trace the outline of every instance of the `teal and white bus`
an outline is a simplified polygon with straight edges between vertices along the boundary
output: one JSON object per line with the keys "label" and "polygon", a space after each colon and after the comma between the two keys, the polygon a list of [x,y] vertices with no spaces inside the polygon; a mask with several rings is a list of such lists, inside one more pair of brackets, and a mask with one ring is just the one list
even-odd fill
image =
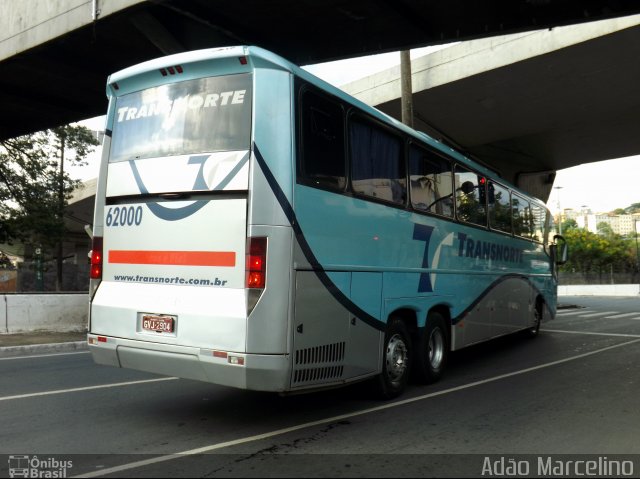
{"label": "teal and white bus", "polygon": [[541,321],[555,317],[557,241],[550,234],[550,215],[544,204],[501,179],[497,174],[422,133],[410,129],[268,51],[253,46],[193,51],[149,61],[110,75],[107,86],[109,105],[94,217],[88,343],[97,363],[255,390],[291,393],[337,386],[371,378],[382,397],[395,397],[404,390],[410,375],[425,383],[441,377],[450,352],[520,330],[536,335]]}

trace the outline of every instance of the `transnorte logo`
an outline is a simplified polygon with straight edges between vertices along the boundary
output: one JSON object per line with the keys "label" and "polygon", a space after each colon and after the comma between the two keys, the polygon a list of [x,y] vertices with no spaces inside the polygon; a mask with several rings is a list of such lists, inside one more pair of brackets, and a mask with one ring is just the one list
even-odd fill
{"label": "transnorte logo", "polygon": [[[184,219],[200,210],[208,202],[205,200],[197,200],[190,204],[177,208],[170,208],[155,202],[146,203],[148,207],[155,216],[166,221],[175,221]],[[193,184],[192,191],[210,191],[204,177],[204,170],[205,164],[211,155],[195,155],[188,158],[187,165],[200,165]],[[249,161],[249,153],[247,153],[220,183],[214,186],[211,190],[222,190],[244,166]],[[129,160],[129,164],[139,191],[143,194],[149,194],[149,191],[144,182],[136,165],[135,160]]]}

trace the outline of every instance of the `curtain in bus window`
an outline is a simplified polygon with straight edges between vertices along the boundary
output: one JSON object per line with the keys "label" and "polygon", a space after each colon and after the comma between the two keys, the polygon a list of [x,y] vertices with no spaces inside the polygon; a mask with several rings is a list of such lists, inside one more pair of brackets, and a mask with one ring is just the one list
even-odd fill
{"label": "curtain in bus window", "polygon": [[512,194],[513,231],[515,235],[527,238],[531,238],[531,213],[529,201],[518,195]]}
{"label": "curtain in bus window", "polygon": [[344,141],[344,120],[343,111],[340,105],[310,91],[303,93],[301,110],[302,124],[302,155],[301,167],[299,172],[301,177],[310,181],[312,185],[342,190],[346,187],[346,175]]}
{"label": "curtain in bus window", "polygon": [[252,82],[250,73],[192,80],[164,85],[117,97],[110,155],[111,162],[142,158],[160,157],[186,154],[249,149],[250,145],[251,124]]}
{"label": "curtain in bus window", "polygon": [[355,193],[400,204],[404,203],[406,199],[406,183],[404,167],[402,159],[402,144],[398,138],[378,128],[360,121],[353,121],[350,126],[350,138],[352,181],[353,189]]}
{"label": "curtain in bus window", "polygon": [[489,216],[490,226],[492,229],[502,231],[511,234],[512,230],[511,221],[512,216],[511,211],[511,205],[510,190],[492,182],[489,182],[488,187],[488,196]]}
{"label": "curtain in bus window", "polygon": [[435,153],[412,145],[410,151],[409,162],[411,201],[414,208],[419,210],[444,216],[453,217],[452,168],[450,162]]}
{"label": "curtain in bus window", "polygon": [[480,184],[481,176],[459,165],[456,165],[455,172],[456,202],[458,220],[482,226],[486,226],[487,220],[485,201],[485,184]]}

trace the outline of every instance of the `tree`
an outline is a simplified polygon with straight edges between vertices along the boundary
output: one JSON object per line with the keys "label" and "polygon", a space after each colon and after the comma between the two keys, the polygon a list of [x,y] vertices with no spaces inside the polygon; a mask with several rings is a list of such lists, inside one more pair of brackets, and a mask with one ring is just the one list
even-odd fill
{"label": "tree", "polygon": [[631,214],[640,213],[640,203],[633,203],[633,204],[626,208],[625,209],[626,214]]}
{"label": "tree", "polygon": [[575,271],[583,274],[594,273],[601,274],[611,270],[618,272],[633,271],[635,266],[635,257],[631,248],[631,243],[615,233],[607,236],[593,233],[585,229],[570,229],[564,234],[569,250],[569,261],[562,267],[562,271]]}
{"label": "tree", "polygon": [[596,227],[598,234],[604,236],[608,238],[610,238],[615,234],[610,224],[605,222],[599,222]]}
{"label": "tree", "polygon": [[62,269],[62,243],[65,235],[64,218],[64,209],[73,191],[80,182],[72,179],[64,169],[65,161],[75,164],[84,164],[88,155],[98,143],[91,131],[84,127],[69,125],[12,139],[0,141],[0,240],[7,242],[15,240],[42,246],[53,254],[54,247],[57,261],[57,290],[61,289]]}
{"label": "tree", "polygon": [[571,218],[569,218],[562,222],[562,231],[565,232],[569,230],[570,229],[577,229],[578,225],[575,219]]}

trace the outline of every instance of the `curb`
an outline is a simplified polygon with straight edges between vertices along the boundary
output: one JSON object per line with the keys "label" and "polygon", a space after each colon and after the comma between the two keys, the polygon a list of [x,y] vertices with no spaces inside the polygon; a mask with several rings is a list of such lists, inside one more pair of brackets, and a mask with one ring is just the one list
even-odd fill
{"label": "curb", "polygon": [[88,346],[87,341],[77,341],[73,342],[56,343],[42,344],[38,344],[4,347],[0,347],[0,358],[19,357],[29,355],[63,353],[81,351],[88,351]]}

